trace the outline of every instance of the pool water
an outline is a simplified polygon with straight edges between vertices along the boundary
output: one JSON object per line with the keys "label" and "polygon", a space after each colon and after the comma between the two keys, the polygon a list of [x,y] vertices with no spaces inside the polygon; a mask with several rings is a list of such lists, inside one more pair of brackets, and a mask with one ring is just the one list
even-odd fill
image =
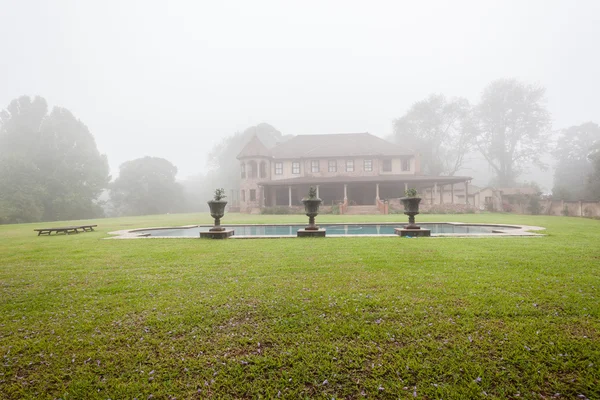
{"label": "pool water", "polygon": [[[394,229],[403,227],[403,223],[396,224],[329,224],[318,225],[322,228],[326,229],[327,236],[336,235],[395,235]],[[421,223],[420,226],[425,229],[430,229],[432,234],[490,234],[495,233],[499,230],[503,231],[513,229],[517,229],[517,227],[486,225],[473,225],[442,223]],[[235,236],[295,236],[298,230],[307,227],[304,225],[222,225],[228,229],[233,229]],[[200,232],[207,232],[212,226],[200,226],[191,228],[158,229],[146,230],[139,232],[145,235],[167,237],[198,237]]]}

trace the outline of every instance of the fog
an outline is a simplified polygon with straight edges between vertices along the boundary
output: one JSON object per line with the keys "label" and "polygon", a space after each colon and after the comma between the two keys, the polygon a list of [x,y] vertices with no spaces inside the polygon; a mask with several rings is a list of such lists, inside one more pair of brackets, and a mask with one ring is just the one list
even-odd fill
{"label": "fog", "polygon": [[[513,78],[545,87],[554,130],[600,118],[597,95],[600,91],[600,62],[598,51],[600,3],[596,1],[486,1],[378,2],[320,1],[282,2],[111,1],[97,2],[65,1],[0,1],[0,34],[3,39],[0,67],[0,109],[20,95],[41,95],[51,104],[68,108],[89,127],[102,153],[106,153],[114,177],[123,162],[146,155],[166,158],[178,167],[179,179],[205,171],[208,151],[225,137],[265,121],[287,135],[311,133],[368,132],[384,138],[392,133],[392,120],[403,115],[413,103],[433,93],[465,97],[475,104],[486,84],[497,78]],[[533,170],[534,178],[551,187],[551,171],[541,174]]]}

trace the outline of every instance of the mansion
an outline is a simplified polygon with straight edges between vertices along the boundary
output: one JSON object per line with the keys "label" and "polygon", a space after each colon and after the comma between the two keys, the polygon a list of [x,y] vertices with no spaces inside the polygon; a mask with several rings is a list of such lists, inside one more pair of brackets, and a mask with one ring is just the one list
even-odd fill
{"label": "mansion", "polygon": [[301,199],[307,195],[310,186],[315,186],[319,198],[323,200],[322,207],[338,206],[341,213],[349,213],[353,210],[362,209],[388,214],[389,203],[402,197],[407,188],[416,188],[425,204],[469,204],[469,177],[459,176],[430,176],[421,174],[419,155],[412,150],[389,142],[368,133],[346,134],[298,135],[269,149],[255,136],[247,143],[238,156],[241,180],[238,204],[241,212],[259,212],[262,207],[297,207],[302,205]]}

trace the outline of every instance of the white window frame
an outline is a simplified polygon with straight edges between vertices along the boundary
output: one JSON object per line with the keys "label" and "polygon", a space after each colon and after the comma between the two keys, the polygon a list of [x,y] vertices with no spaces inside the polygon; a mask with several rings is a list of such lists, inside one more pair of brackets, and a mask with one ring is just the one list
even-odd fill
{"label": "white window frame", "polygon": [[401,163],[401,170],[404,172],[411,171],[410,166],[410,158],[402,158]]}
{"label": "white window frame", "polygon": [[[373,170],[373,160],[371,159],[367,159],[363,160],[363,170],[366,172],[372,172]],[[368,168],[367,170],[367,166],[368,164]]]}
{"label": "white window frame", "polygon": [[328,160],[328,172],[337,172],[337,160]]}
{"label": "white window frame", "polygon": [[283,163],[281,162],[275,162],[275,172],[274,170],[275,175],[283,175]]}
{"label": "white window frame", "polygon": [[311,169],[311,173],[319,173],[320,171],[320,161],[318,160],[312,160],[310,161]]}
{"label": "white window frame", "polygon": [[292,162],[292,174],[294,174],[296,175],[301,173],[301,163],[299,162]]}
{"label": "white window frame", "polygon": [[346,160],[345,164],[346,168],[346,172],[354,172],[354,160]]}

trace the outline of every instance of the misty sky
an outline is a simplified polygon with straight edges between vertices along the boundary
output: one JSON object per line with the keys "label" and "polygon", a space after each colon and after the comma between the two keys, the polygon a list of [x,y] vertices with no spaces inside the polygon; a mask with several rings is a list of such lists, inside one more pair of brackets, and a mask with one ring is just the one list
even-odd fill
{"label": "misty sky", "polygon": [[72,110],[94,133],[100,150],[107,154],[114,173],[124,161],[147,155],[167,158],[179,167],[180,178],[204,171],[207,151],[223,137],[265,121],[287,134],[354,132],[368,132],[384,137],[391,133],[391,121],[404,113],[412,103],[434,92],[466,97],[475,103],[483,87],[496,78],[511,77],[545,86],[555,129],[590,121],[600,122],[600,1],[302,1],[294,2],[282,1],[50,1],[0,0],[0,108],[5,108],[12,99],[24,94],[44,96],[51,106],[60,105]]}

